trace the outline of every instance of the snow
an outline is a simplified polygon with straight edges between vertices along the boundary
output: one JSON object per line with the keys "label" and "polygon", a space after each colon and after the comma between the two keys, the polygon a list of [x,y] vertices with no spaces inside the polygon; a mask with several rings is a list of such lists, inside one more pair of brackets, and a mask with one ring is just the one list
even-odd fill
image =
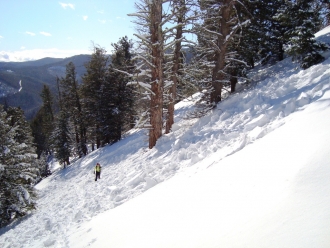
{"label": "snow", "polygon": [[[327,60],[306,70],[299,69],[289,58],[269,68],[258,68],[249,76],[257,82],[252,88],[235,94],[219,104],[213,112],[199,119],[185,119],[187,112],[193,110],[198,95],[176,104],[175,121],[172,132],[161,137],[154,148],[148,150],[146,130],[132,130],[118,143],[92,152],[63,170],[57,170],[49,177],[40,182],[36,187],[39,197],[36,210],[26,218],[0,230],[0,247],[73,247],[130,247],[156,248],[196,247],[293,248],[330,248],[330,162],[329,144],[330,140],[330,62],[329,53],[325,53]],[[101,179],[95,182],[93,170],[97,161],[102,165]],[[318,37],[327,37],[330,30],[326,29]]]}
{"label": "snow", "polygon": [[20,79],[19,84],[20,87],[18,91],[19,93],[22,89],[22,81]]}

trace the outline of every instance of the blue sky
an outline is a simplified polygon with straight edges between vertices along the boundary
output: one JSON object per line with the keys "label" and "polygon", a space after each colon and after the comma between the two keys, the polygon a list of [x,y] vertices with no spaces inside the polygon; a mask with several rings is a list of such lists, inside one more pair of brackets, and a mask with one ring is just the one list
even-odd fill
{"label": "blue sky", "polygon": [[135,9],[134,4],[136,0],[71,0],[67,1],[47,0],[0,0],[0,7],[1,11],[0,20],[0,61],[22,61],[42,58],[43,57],[68,57],[76,54],[91,53],[92,47],[92,42],[103,47],[109,52],[111,52],[111,43],[115,43],[122,37],[126,35],[133,40],[134,27],[133,18],[126,15],[129,13],[134,13]]}

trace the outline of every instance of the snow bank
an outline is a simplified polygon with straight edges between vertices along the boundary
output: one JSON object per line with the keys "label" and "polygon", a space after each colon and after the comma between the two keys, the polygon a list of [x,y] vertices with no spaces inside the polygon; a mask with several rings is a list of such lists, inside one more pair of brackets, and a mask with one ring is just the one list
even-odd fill
{"label": "snow bank", "polygon": [[314,247],[325,248],[330,246],[330,212],[328,208],[330,201],[330,170],[328,145],[330,141],[330,93],[326,92],[323,97],[303,110],[286,118],[286,124],[232,156],[220,160],[216,153],[207,158],[214,161],[211,167],[196,174],[195,166],[188,169],[142,195],[113,210],[101,214],[74,230],[70,236],[70,247],[141,247],[145,248],[178,247],[269,247],[307,248]]}
{"label": "snow bank", "polygon": [[[253,88],[231,96],[208,115],[200,119],[185,119],[185,114],[192,109],[197,96],[176,105],[175,122],[172,132],[159,139],[155,148],[149,151],[145,130],[133,130],[120,142],[93,152],[64,169],[57,171],[37,185],[39,198],[36,212],[21,221],[0,230],[0,247],[122,247],[312,247],[325,248],[330,246],[329,233],[330,220],[328,207],[330,203],[329,158],[329,92],[330,60],[302,71],[288,59],[268,68],[260,68],[250,74],[251,78],[257,82]],[[97,161],[102,165],[101,179],[95,182],[93,168]],[[322,33],[319,37],[326,38],[329,33]]]}

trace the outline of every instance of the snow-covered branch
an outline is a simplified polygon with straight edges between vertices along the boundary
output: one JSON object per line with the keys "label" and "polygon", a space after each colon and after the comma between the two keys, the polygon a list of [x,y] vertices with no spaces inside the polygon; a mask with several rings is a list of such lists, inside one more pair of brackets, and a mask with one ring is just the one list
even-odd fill
{"label": "snow-covered branch", "polygon": [[224,36],[222,34],[208,29],[204,27],[201,28],[208,33],[213,34],[217,36]]}
{"label": "snow-covered branch", "polygon": [[130,77],[133,77],[134,75],[129,73],[125,71],[120,70],[113,68],[111,68],[115,71],[118,71],[116,72],[122,73]]}
{"label": "snow-covered branch", "polygon": [[133,81],[129,82],[125,85],[137,85],[148,91],[149,93],[154,95],[154,92],[151,91],[151,85],[143,82],[137,81]]}
{"label": "snow-covered branch", "polygon": [[152,68],[155,68],[155,66],[143,56],[139,54],[135,56],[134,59],[139,59],[143,60],[146,64]]}
{"label": "snow-covered branch", "polygon": [[134,33],[133,35],[135,36],[146,43],[146,44],[150,44],[150,41],[148,40],[149,36],[145,35],[145,36],[138,34]]}

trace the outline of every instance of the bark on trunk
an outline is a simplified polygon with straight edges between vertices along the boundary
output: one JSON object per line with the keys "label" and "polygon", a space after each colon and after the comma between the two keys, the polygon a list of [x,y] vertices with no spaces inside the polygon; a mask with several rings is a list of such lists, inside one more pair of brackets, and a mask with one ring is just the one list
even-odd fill
{"label": "bark on trunk", "polygon": [[82,127],[82,125],[80,125],[80,130],[81,144],[81,148],[84,155],[88,154],[87,153],[87,149],[86,142],[87,144],[86,137],[86,128]]}
{"label": "bark on trunk", "polygon": [[162,119],[163,97],[163,70],[162,66],[163,54],[163,36],[161,24],[162,18],[162,0],[154,0],[151,4],[151,23],[150,28],[152,47],[152,63],[153,67],[151,69],[151,81],[152,79],[151,89],[153,93],[151,96],[150,107],[150,121],[151,127],[149,133],[149,147],[150,149],[154,147],[158,138],[162,136]]}
{"label": "bark on trunk", "polygon": [[236,91],[236,87],[237,81],[238,83],[237,77],[231,77],[230,81],[231,87],[231,93],[234,93]]}
{"label": "bark on trunk", "polygon": [[211,93],[211,97],[210,101],[214,105],[221,101],[221,96],[223,85],[223,80],[225,79],[225,75],[223,71],[225,68],[225,59],[227,51],[227,45],[228,41],[226,40],[230,32],[230,16],[232,7],[230,3],[233,0],[224,0],[220,12],[221,17],[218,24],[218,29],[220,34],[217,38],[217,45],[219,50],[215,59],[215,66],[213,70],[212,77],[212,82],[213,90]]}
{"label": "bark on trunk", "polygon": [[280,43],[277,45],[279,45],[279,49],[278,60],[281,61],[284,59],[284,50],[282,42],[278,42]]}
{"label": "bark on trunk", "polygon": [[[181,46],[181,40],[183,33],[183,27],[179,26],[176,31],[176,40],[178,41],[175,45],[173,61],[172,74],[172,85],[170,89],[169,96],[170,94],[170,102],[168,108],[167,119],[165,133],[169,133],[174,123],[174,107],[176,99],[177,91],[178,78],[177,77],[179,69],[180,62]],[[179,9],[180,7],[177,23],[183,23],[184,11],[183,9],[185,5],[185,0],[179,0]]]}
{"label": "bark on trunk", "polygon": [[96,134],[96,147],[97,149],[100,148],[101,142],[100,135],[99,127],[100,129],[100,127],[97,123],[95,132]]}

